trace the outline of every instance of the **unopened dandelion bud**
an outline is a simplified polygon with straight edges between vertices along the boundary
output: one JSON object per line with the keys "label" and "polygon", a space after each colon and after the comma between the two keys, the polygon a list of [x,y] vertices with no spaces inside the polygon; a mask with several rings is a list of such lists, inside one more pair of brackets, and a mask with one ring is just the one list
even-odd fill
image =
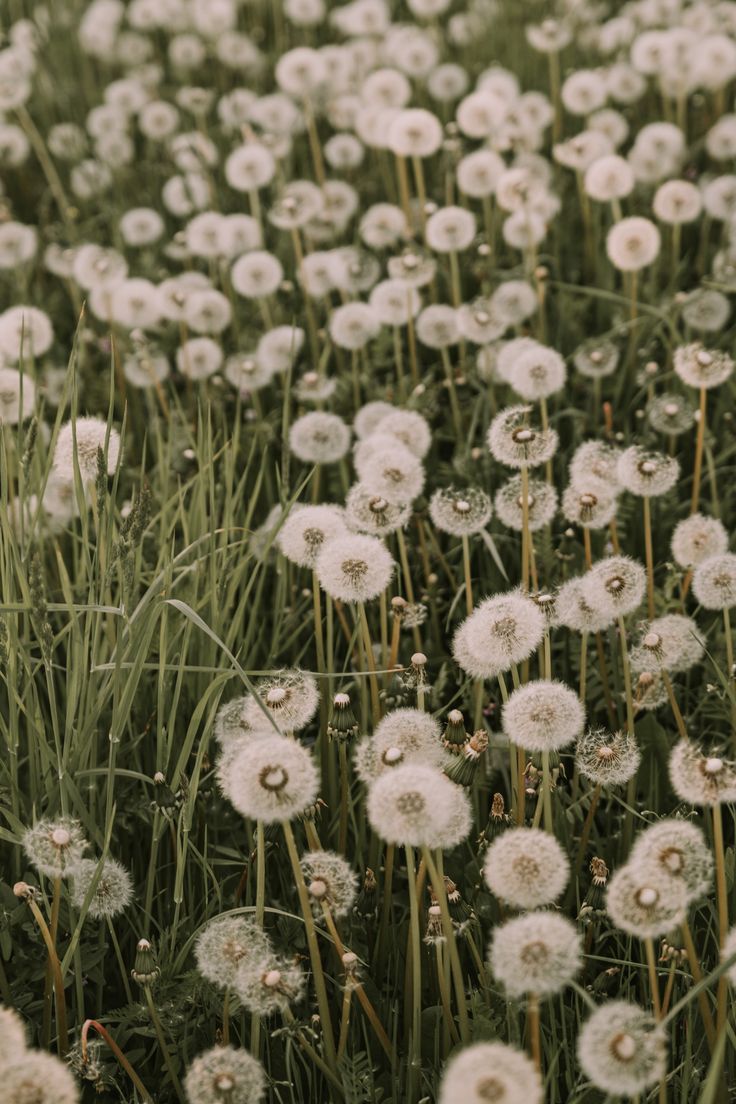
{"label": "unopened dandelion bud", "polygon": [[374,871],[370,868],[366,868],[361,888],[356,901],[355,910],[360,916],[367,917],[375,914],[377,903],[377,883]]}
{"label": "unopened dandelion bud", "polygon": [[488,745],[488,735],[479,729],[465,744],[445,768],[445,774],[455,783],[466,787],[471,785],[473,781],[482,756]]}
{"label": "unopened dandelion bud", "polygon": [[176,803],[176,796],[166,782],[165,777],[162,772],[157,772],[154,776],[154,795],[153,806],[165,814],[169,810],[175,807]]}
{"label": "unopened dandelion bud", "polygon": [[150,942],[144,938],[137,943],[135,963],[130,975],[137,983],[143,987],[149,986],[158,979],[160,973]]}
{"label": "unopened dandelion bud", "polygon": [[342,741],[347,741],[356,737],[359,732],[359,726],[353,713],[349,695],[345,693],[337,693],[333,699],[332,708],[332,714],[328,723],[327,733],[330,738]]}
{"label": "unopened dandelion bud", "polygon": [[446,749],[454,754],[458,754],[463,746],[469,738],[465,728],[463,715],[460,710],[452,710],[448,715],[447,724],[443,737],[443,743]]}

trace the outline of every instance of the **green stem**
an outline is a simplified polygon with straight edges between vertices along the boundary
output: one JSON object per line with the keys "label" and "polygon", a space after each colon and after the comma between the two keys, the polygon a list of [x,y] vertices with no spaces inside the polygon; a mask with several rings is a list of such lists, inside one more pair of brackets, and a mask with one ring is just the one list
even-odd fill
{"label": "green stem", "polygon": [[467,1009],[463,973],[458,951],[454,928],[449,910],[444,880],[440,875],[430,850],[426,847],[422,847],[422,854],[428,870],[434,893],[441,910],[443,928],[449,952],[458,1011],[461,1040],[465,1046],[470,1040],[470,1028]]}

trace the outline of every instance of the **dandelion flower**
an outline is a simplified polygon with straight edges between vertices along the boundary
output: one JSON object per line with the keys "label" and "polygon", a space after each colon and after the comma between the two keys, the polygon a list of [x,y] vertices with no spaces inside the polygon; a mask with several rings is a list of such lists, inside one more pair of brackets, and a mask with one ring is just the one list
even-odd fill
{"label": "dandelion flower", "polygon": [[255,954],[250,954],[239,962],[233,983],[233,987],[241,1003],[253,1014],[267,1016],[278,1012],[283,1013],[291,1008],[301,1000],[305,987],[305,975],[299,964],[276,954],[270,947]]}
{"label": "dandelion flower", "polygon": [[571,921],[559,914],[547,911],[536,911],[510,920],[495,929],[489,953],[491,970],[511,999],[518,999],[529,993],[544,997],[559,992],[576,976],[582,964],[581,943],[577,929]]}
{"label": "dandelion flower", "polygon": [[669,767],[670,779],[674,790],[680,800],[696,805],[709,806],[736,801],[736,764],[724,758],[717,750],[709,751],[700,748],[689,740],[682,739],[674,746],[670,754]]}
{"label": "dandelion flower", "polygon": [[575,450],[569,468],[570,482],[579,487],[608,495],[618,493],[619,487],[617,470],[620,450],[603,442],[591,440],[585,442]]}
{"label": "dandelion flower", "polygon": [[438,530],[456,536],[465,536],[474,534],[485,528],[492,514],[491,500],[485,492],[476,487],[457,489],[451,487],[437,490],[430,499],[429,508],[430,517]]}
{"label": "dandelion flower", "polygon": [[294,507],[282,525],[277,536],[277,543],[286,558],[301,567],[314,569],[320,550],[325,542],[346,534],[347,530],[344,512],[341,508],[331,505],[309,505]]}
{"label": "dandelion flower", "polygon": [[557,351],[533,341],[525,347],[514,360],[513,366],[508,376],[509,383],[515,392],[523,399],[530,402],[548,398],[563,388],[567,374],[564,359]]}
{"label": "dandelion flower", "polygon": [[348,602],[362,603],[376,597],[386,589],[393,573],[394,562],[382,541],[374,537],[361,534],[350,534],[327,542],[318,556],[316,570],[321,586],[333,598]]}
{"label": "dandelion flower", "polygon": [[690,430],[695,423],[695,412],[692,406],[680,396],[669,394],[661,394],[648,404],[647,411],[647,418],[651,426],[658,432],[674,437]]}
{"label": "dandelion flower", "polygon": [[244,704],[244,719],[251,729],[265,728],[269,723],[269,717],[280,732],[294,732],[305,728],[315,715],[319,701],[319,692],[314,677],[298,669],[287,669],[259,681],[254,696],[247,698]]}
{"label": "dandelion flower", "polygon": [[453,206],[446,206],[438,210],[427,219],[425,230],[425,237],[428,247],[438,253],[460,252],[468,248],[472,242],[476,232],[476,221],[474,215],[464,208]]}
{"label": "dandelion flower", "polygon": [[584,577],[574,577],[560,587],[556,595],[555,604],[555,623],[566,627],[578,633],[588,633],[601,631],[611,624],[611,618],[608,612],[602,613],[588,599],[585,592]]}
{"label": "dandelion flower", "polygon": [[17,370],[0,366],[0,425],[15,425],[31,416],[35,405],[35,386],[31,377],[26,373],[22,374]]}
{"label": "dandelion flower", "polygon": [[685,384],[694,388],[707,390],[718,386],[727,380],[732,374],[736,363],[728,353],[719,350],[707,349],[699,341],[679,346],[674,351],[673,366],[676,373]]}
{"label": "dandelion flower", "polygon": [[21,1018],[14,1009],[4,1006],[0,1006],[0,1067],[4,1067],[20,1060],[27,1047],[27,1034],[25,1026]]}
{"label": "dandelion flower", "polygon": [[603,617],[607,615],[611,621],[618,617],[631,613],[639,607],[643,598],[646,584],[646,572],[641,564],[626,556],[611,556],[596,563],[583,579],[582,584],[584,595],[589,604]]}
{"label": "dandelion flower", "polygon": [[289,432],[289,448],[296,457],[306,463],[313,464],[325,464],[337,462],[346,455],[350,442],[350,429],[339,416],[322,411],[313,411],[300,417],[293,422]]}
{"label": "dandelion flower", "polygon": [[638,669],[663,669],[671,673],[676,673],[687,670],[699,662],[704,653],[704,641],[692,619],[683,615],[671,614],[653,620],[645,625],[638,648],[632,650],[632,665]]}
{"label": "dandelion flower", "polygon": [[66,878],[71,872],[73,867],[82,859],[84,851],[88,845],[80,823],[73,818],[61,817],[57,819],[43,819],[24,832],[21,842],[30,862],[43,874],[50,878]]}
{"label": "dandelion flower", "polygon": [[396,438],[380,432],[362,441],[355,453],[355,467],[361,482],[376,495],[395,505],[409,504],[422,493],[425,481],[425,471],[420,459]]}
{"label": "dandelion flower", "polygon": [[269,949],[269,941],[261,926],[251,917],[236,915],[227,915],[211,919],[198,935],[194,950],[197,966],[201,974],[219,988],[230,988],[233,984],[237,968],[243,960],[255,955],[261,955]]}
{"label": "dandelion flower", "polygon": [[696,825],[680,818],[665,818],[652,825],[636,837],[630,858],[631,862],[652,863],[656,869],[683,883],[689,902],[697,902],[711,889],[714,866],[713,856],[707,844],[702,830]]}
{"label": "dandelion flower", "polygon": [[315,916],[319,919],[323,917],[322,904],[326,905],[335,919],[343,918],[349,915],[355,902],[358,890],[358,877],[344,857],[332,851],[321,850],[305,852],[300,861]]}
{"label": "dandelion flower", "polygon": [[641,754],[634,735],[626,731],[609,732],[601,728],[589,730],[578,738],[575,749],[575,762],[580,774],[598,785],[621,785],[635,776],[641,759]]}
{"label": "dandelion flower", "polygon": [[[549,524],[557,511],[558,503],[557,490],[543,479],[529,479],[527,498],[528,525],[530,532],[534,532]],[[496,493],[494,504],[497,516],[504,525],[519,532],[523,531],[524,521],[522,477],[518,475],[513,477],[503,484]]]}
{"label": "dandelion flower", "polygon": [[115,916],[126,908],[133,896],[133,886],[131,877],[127,869],[115,859],[107,857],[102,864],[102,870],[97,878],[100,863],[96,860],[80,859],[70,869],[72,884],[71,900],[76,908],[81,909],[88,892],[96,877],[97,882],[88,906],[88,914],[94,919],[102,919]]}
{"label": "dandelion flower", "polygon": [[189,1104],[258,1104],[263,1100],[266,1090],[266,1078],[261,1064],[245,1050],[226,1046],[212,1048],[200,1054],[192,1063],[187,1072],[184,1085]]}
{"label": "dandelion flower", "polygon": [[26,1050],[11,1063],[2,1066],[3,1095],[9,1104],[78,1104],[80,1098],[76,1081],[67,1066],[58,1058],[39,1050]]}
{"label": "dandelion flower", "polygon": [[606,238],[606,249],[609,259],[615,268],[623,272],[636,272],[653,263],[659,253],[661,241],[659,230],[651,220],[640,217],[628,217],[620,220],[611,227]]}
{"label": "dandelion flower", "polygon": [[545,628],[544,615],[534,601],[519,590],[485,599],[462,624],[456,633],[453,642],[453,654],[460,667],[474,678],[492,678],[530,657],[542,640]]}
{"label": "dandelion flower", "polygon": [[81,417],[62,426],[57,437],[53,463],[55,472],[69,482],[74,482],[75,460],[83,483],[95,482],[98,472],[98,450],[102,450],[104,461],[104,467],[108,474],[113,474],[116,469],[120,453],[120,434],[113,428],[108,426],[104,419],[96,417]]}
{"label": "dandelion flower", "polygon": [[674,880],[659,868],[632,856],[628,863],[617,871],[609,881],[606,900],[606,908],[613,924],[627,934],[644,939],[658,937],[679,926],[685,918],[688,900],[684,884]]}
{"label": "dandelion flower", "polygon": [[530,1059],[516,1048],[496,1041],[475,1043],[456,1052],[449,1060],[442,1076],[437,1104],[456,1104],[461,1101],[465,1104],[542,1104],[543,1088],[539,1074]]}
{"label": "dandelion flower", "polygon": [[540,465],[551,459],[557,449],[558,439],[557,433],[551,429],[538,429],[530,424],[531,406],[525,405],[506,407],[492,421],[488,431],[487,440],[489,450],[496,460],[509,467],[515,468],[532,467]]}
{"label": "dandelion flower", "polygon": [[385,536],[405,526],[411,516],[412,508],[410,503],[393,504],[358,481],[352,486],[346,497],[344,519],[350,529],[378,537]]}
{"label": "dandelion flower", "polygon": [[672,534],[671,549],[674,560],[681,567],[690,568],[713,556],[720,556],[728,551],[728,535],[721,521],[699,513],[695,513],[677,524]]}
{"label": "dandelion flower", "polygon": [[624,1095],[634,1097],[663,1080],[666,1074],[666,1033],[651,1014],[638,1006],[623,1000],[611,1000],[604,1003],[591,1014],[583,1025],[577,1040],[578,1061],[584,1073],[598,1089],[615,1096]]}
{"label": "dandelion flower", "polygon": [[693,592],[700,605],[709,610],[724,610],[736,605],[736,554],[729,553],[711,556],[699,562],[693,571]]}
{"label": "dandelion flower", "polygon": [[567,520],[588,529],[599,529],[607,527],[611,521],[615,518],[617,509],[617,499],[615,495],[591,489],[585,489],[583,485],[571,483],[564,491],[562,499],[562,511]]}
{"label": "dandelion flower", "polygon": [[388,843],[445,850],[455,846],[468,836],[472,822],[469,802],[464,790],[450,781],[437,769],[412,763],[384,773],[370,786],[367,803],[367,814],[371,825],[378,835]]}
{"label": "dandelion flower", "polygon": [[680,473],[680,464],[675,458],[634,445],[623,451],[619,457],[617,473],[620,484],[629,492],[644,497],[653,497],[663,495],[673,488],[677,481]]}
{"label": "dandelion flower", "polygon": [[226,795],[237,811],[246,817],[269,824],[287,821],[303,813],[316,799],[318,792],[318,774],[310,753],[291,738],[275,735],[258,741],[248,741],[232,763],[226,783]]}
{"label": "dandelion flower", "polygon": [[581,734],[585,721],[585,710],[578,697],[572,689],[560,681],[538,679],[531,681],[513,691],[503,708],[502,721],[504,732],[513,743],[529,751],[546,752],[563,748],[575,740]]}
{"label": "dandelion flower", "polygon": [[536,828],[519,827],[502,833],[491,845],[486,854],[484,866],[484,877],[491,891],[506,904],[518,909],[532,909],[551,904],[561,895],[568,881],[570,868],[568,859],[558,842],[550,833]]}

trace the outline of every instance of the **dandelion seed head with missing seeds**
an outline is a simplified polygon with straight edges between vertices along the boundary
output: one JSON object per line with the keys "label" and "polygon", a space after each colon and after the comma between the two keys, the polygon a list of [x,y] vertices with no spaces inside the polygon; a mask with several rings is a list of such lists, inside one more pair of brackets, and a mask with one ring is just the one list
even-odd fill
{"label": "dandelion seed head with missing seeds", "polygon": [[736,766],[720,749],[705,750],[689,740],[681,739],[671,750],[669,762],[669,774],[673,789],[680,800],[696,805],[709,806],[736,801]]}
{"label": "dandelion seed head with missing seeds", "polygon": [[445,1068],[440,1085],[438,1104],[455,1104],[459,1101],[468,1104],[543,1104],[543,1089],[540,1076],[531,1060],[522,1051],[498,1041],[488,1042],[477,1042],[454,1052]]}
{"label": "dandelion seed head with missing seeds", "polygon": [[682,883],[687,895],[688,903],[695,903],[709,892],[713,882],[714,860],[701,829],[696,825],[680,818],[664,818],[646,829],[636,837],[630,858],[631,862],[640,861],[644,864],[651,864],[666,875]]}
{"label": "dandelion seed head with missing seeds", "polygon": [[429,514],[436,528],[443,532],[456,536],[469,536],[485,528],[491,518],[492,510],[490,497],[478,487],[458,488],[441,488],[434,492],[429,503]]}
{"label": "dandelion seed head with missing seeds", "polygon": [[[612,375],[617,369],[620,358],[619,347],[612,342],[601,339],[593,339],[578,347],[572,357],[574,366],[579,373],[585,377],[593,379],[601,379]],[[598,442],[587,442],[588,446]]]}
{"label": "dandelion seed head with missing seeds", "polygon": [[711,556],[700,561],[695,567],[693,574],[693,593],[702,607],[709,610],[726,610],[736,605],[736,554],[726,552],[720,555]]}
{"label": "dandelion seed head with missing seeds", "polygon": [[267,1016],[288,1011],[300,1002],[303,997],[306,986],[305,974],[298,962],[276,953],[270,946],[250,954],[239,962],[234,976],[233,989],[242,1005],[254,1015]]}
{"label": "dandelion seed head with missing seeds", "polygon": [[[528,478],[527,508],[529,532],[535,532],[551,522],[557,510],[558,504],[557,490],[543,479]],[[500,521],[506,526],[518,532],[522,532],[524,525],[523,493],[522,476],[518,475],[510,478],[496,492],[494,503],[496,513]]]}
{"label": "dandelion seed head with missing seeds", "polygon": [[531,424],[530,416],[533,409],[528,405],[506,407],[492,421],[488,431],[487,441],[490,452],[497,461],[512,468],[535,467],[551,459],[557,449],[558,437],[554,430],[538,428]]}
{"label": "dandelion seed head with missing seeds", "polygon": [[530,657],[541,642],[545,628],[544,615],[531,598],[519,590],[485,599],[458,628],[453,639],[453,655],[460,667],[474,678],[491,678]]}
{"label": "dandelion seed head with missing seeds", "polygon": [[732,374],[736,363],[728,353],[720,350],[708,349],[700,342],[694,342],[676,347],[673,357],[673,366],[676,373],[683,382],[693,388],[710,390],[724,383]]}
{"label": "dandelion seed head with missing seeds", "polygon": [[261,927],[252,916],[218,916],[208,922],[197,937],[194,950],[196,963],[201,974],[214,984],[223,989],[232,987],[235,974],[240,962],[253,955],[259,955],[268,950],[269,944],[268,938]]}
{"label": "dandelion seed head with missing seeds", "polygon": [[88,845],[80,822],[70,817],[61,817],[54,819],[42,819],[32,827],[25,830],[21,840],[23,848],[31,862],[39,872],[50,878],[64,878],[70,875],[73,867],[81,860]]}
{"label": "dandelion seed head with missing seeds", "polygon": [[646,412],[649,423],[656,431],[671,437],[675,437],[690,430],[695,423],[695,412],[692,406],[680,396],[671,394],[662,394],[649,403]]}
{"label": "dandelion seed head with missing seeds", "polygon": [[646,585],[646,575],[643,565],[627,556],[617,555],[608,557],[597,562],[582,579],[581,587],[586,601],[603,617],[608,616],[610,622],[618,617],[634,612],[642,602]]}
{"label": "dandelion seed head with missing seeds", "polygon": [[124,910],[133,899],[133,885],[130,873],[121,863],[108,856],[102,863],[102,870],[97,878],[100,862],[89,859],[80,859],[69,869],[72,885],[71,900],[76,909],[81,909],[88,893],[95,879],[97,880],[87,911],[93,919],[102,919],[115,916]]}
{"label": "dandelion seed head with missing seeds", "polygon": [[720,556],[728,551],[728,534],[720,519],[708,517],[700,513],[696,513],[676,524],[671,540],[671,549],[674,560],[680,567],[689,568],[712,556]]}
{"label": "dandelion seed head with missing seeds", "polygon": [[348,602],[362,603],[377,597],[385,590],[391,579],[395,564],[382,541],[375,537],[359,534],[341,537],[327,542],[318,556],[316,570],[322,588],[333,598]]}
{"label": "dandelion seed head with missing seeds", "polygon": [[663,669],[672,674],[688,670],[703,658],[705,646],[705,642],[692,618],[677,614],[669,614],[645,624],[642,629],[638,645],[631,652],[632,666],[637,669]]}
{"label": "dandelion seed head with missing seeds", "polygon": [[388,843],[421,847],[451,849],[468,836],[472,821],[468,799],[463,789],[449,781],[442,773],[432,767],[409,764],[381,774],[369,788],[367,803],[367,816],[375,832]]}
{"label": "dandelion seed head with missing seeds", "polygon": [[245,718],[253,730],[268,729],[270,721],[282,732],[299,731],[308,725],[317,711],[319,700],[319,691],[314,677],[298,669],[285,670],[258,681],[255,694],[247,698],[244,707]]}
{"label": "dandelion seed head with missing seeds", "polygon": [[585,710],[578,697],[573,690],[560,681],[539,679],[531,681],[513,691],[503,707],[502,716],[503,729],[509,740],[518,746],[530,751],[547,752],[560,749],[572,743],[581,733],[585,722]]}
{"label": "dandelion seed head with missing seeds", "polygon": [[577,1056],[582,1070],[598,1089],[616,1095],[635,1096],[661,1081],[666,1073],[666,1035],[663,1027],[659,1026],[652,1015],[637,1005],[621,1000],[609,1000],[597,1008],[583,1024],[577,1043]]}
{"label": "dandelion seed head with missing seeds", "polygon": [[292,508],[277,535],[277,543],[286,558],[299,566],[313,570],[322,547],[326,541],[339,537],[347,533],[344,510],[334,505],[303,505]]}
{"label": "dandelion seed head with missing seeds", "polygon": [[332,851],[320,850],[305,852],[301,858],[301,865],[315,917],[321,920],[323,916],[322,906],[326,905],[335,919],[346,917],[350,914],[356,899],[358,890],[358,877],[344,857]]}
{"label": "dandelion seed head with missing seeds", "polygon": [[561,991],[578,973],[582,964],[581,942],[577,927],[563,915],[549,911],[535,911],[507,921],[494,929],[489,955],[491,971],[512,1000],[530,994],[546,997]]}
{"label": "dandelion seed head with missing seeds", "polygon": [[599,785],[622,785],[635,775],[641,760],[641,754],[635,736],[625,731],[610,732],[601,728],[595,728],[587,731],[578,738],[575,749],[575,762],[580,774]]}
{"label": "dandelion seed head with missing seeds", "polygon": [[606,899],[606,908],[613,924],[627,934],[643,939],[658,937],[679,926],[685,918],[688,901],[685,887],[657,866],[632,855],[626,865],[617,870],[608,883]]}
{"label": "dandelion seed head with missing seeds", "polygon": [[618,479],[618,461],[621,450],[600,441],[592,440],[585,442],[576,449],[569,466],[569,475],[571,484],[609,495],[617,493],[620,486]]}
{"label": "dandelion seed head with missing seeds", "polygon": [[317,771],[310,754],[304,747],[287,737],[274,735],[257,741],[249,741],[232,762],[226,784],[225,794],[240,815],[269,824],[288,821],[301,814],[315,802],[319,788]]}
{"label": "dandelion seed head with missing seeds", "polygon": [[618,480],[622,487],[630,493],[644,497],[653,497],[665,494],[676,484],[680,471],[679,463],[676,458],[635,445],[624,450],[619,456],[617,471]]}
{"label": "dandelion seed head with missing seeds", "polygon": [[505,831],[493,842],[486,853],[484,865],[484,878],[491,891],[505,904],[518,909],[532,909],[551,904],[560,897],[568,881],[570,870],[569,860],[556,839],[548,832],[535,828],[520,827]]}
{"label": "dandelion seed head with missing seeds", "polygon": [[402,528],[408,523],[412,513],[411,503],[397,504],[389,503],[386,499],[370,490],[364,484],[357,482],[351,487],[346,498],[344,517],[349,529],[378,537],[385,536]]}
{"label": "dandelion seed head with missing seeds", "polygon": [[217,1046],[198,1054],[188,1069],[183,1083],[189,1104],[212,1104],[219,1101],[225,1101],[229,1104],[259,1104],[264,1098],[266,1090],[266,1078],[261,1064],[244,1049],[230,1046]]}
{"label": "dandelion seed head with missing seeds", "polygon": [[599,529],[606,528],[615,517],[618,504],[615,495],[605,493],[597,489],[585,489],[584,485],[571,483],[566,487],[562,497],[562,512],[567,520],[584,528],[591,529]]}

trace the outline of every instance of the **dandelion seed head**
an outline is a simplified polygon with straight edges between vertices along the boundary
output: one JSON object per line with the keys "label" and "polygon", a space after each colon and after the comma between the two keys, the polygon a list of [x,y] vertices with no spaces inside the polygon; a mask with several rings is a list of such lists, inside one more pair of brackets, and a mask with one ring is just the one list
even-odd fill
{"label": "dandelion seed head", "polygon": [[25,1025],[17,1012],[12,1007],[0,1006],[0,1066],[4,1067],[21,1060],[27,1048],[27,1033]]}
{"label": "dandelion seed head", "polygon": [[609,732],[601,728],[588,730],[578,738],[575,749],[575,761],[579,771],[583,776],[600,785],[620,785],[626,782],[636,774],[641,758],[640,751],[634,735],[624,731]]}
{"label": "dandelion seed head", "polygon": [[317,559],[316,569],[320,584],[331,597],[344,601],[362,603],[377,597],[387,588],[393,573],[394,562],[382,541],[375,537],[361,534],[351,534],[326,542]]}
{"label": "dandelion seed head", "polygon": [[696,513],[678,523],[672,534],[671,549],[673,557],[678,565],[687,568],[692,567],[713,556],[720,556],[728,551],[728,533],[720,520]]}
{"label": "dandelion seed head", "polygon": [[495,928],[489,953],[490,967],[495,977],[503,985],[510,999],[518,999],[531,992],[544,998],[562,990],[578,973],[582,961],[580,936],[574,924],[561,914],[548,911],[535,911],[510,920]]}
{"label": "dandelion seed head", "polygon": [[491,500],[485,492],[476,487],[468,487],[460,489],[451,487],[438,489],[432,496],[429,505],[430,516],[436,528],[443,532],[456,536],[467,536],[478,532],[486,526],[492,514]]}
{"label": "dandelion seed head", "polygon": [[673,358],[673,366],[676,373],[685,384],[693,388],[709,390],[721,385],[732,375],[736,363],[728,353],[714,349],[708,349],[699,341],[675,347]]}
{"label": "dandelion seed head", "polygon": [[637,272],[653,263],[659,254],[661,242],[659,230],[651,220],[636,216],[624,218],[614,224],[609,231],[606,240],[606,252],[613,266],[623,272]]}
{"label": "dandelion seed head", "polygon": [[[551,522],[557,510],[558,498],[555,488],[542,479],[529,478],[527,498],[528,524],[530,532],[535,532]],[[504,525],[520,533],[523,529],[524,521],[522,476],[514,476],[503,484],[496,493],[494,504],[497,516]]]}
{"label": "dandelion seed head", "polygon": [[570,868],[568,859],[558,842],[551,834],[536,828],[521,827],[507,830],[496,838],[486,853],[484,865],[484,877],[491,891],[506,904],[518,909],[532,909],[551,904],[561,895],[568,881]]}
{"label": "dandelion seed head", "polygon": [[412,763],[398,766],[381,774],[368,789],[367,812],[371,825],[381,838],[390,843],[420,847],[450,849],[467,837],[472,821],[468,799],[463,789],[450,781],[440,771],[428,766]]}
{"label": "dandelion seed head", "polygon": [[239,1049],[229,1046],[216,1046],[200,1054],[189,1066],[183,1085],[190,1104],[257,1104],[264,1099],[266,1088],[266,1078],[261,1064],[244,1049]]}
{"label": "dandelion seed head", "polygon": [[319,703],[319,691],[314,677],[298,669],[288,669],[258,681],[255,696],[249,696],[244,703],[244,714],[246,722],[253,731],[267,729],[270,721],[282,732],[294,732],[305,728],[314,717]]}
{"label": "dandelion seed head", "polygon": [[254,1015],[267,1016],[288,1011],[301,1001],[306,987],[306,978],[300,964],[276,953],[269,947],[242,958],[237,966],[233,983],[233,989],[243,1006]]}
{"label": "dandelion seed head", "polygon": [[48,1053],[38,1050],[25,1050],[15,1060],[2,1067],[3,1087],[3,1094],[8,1102],[14,1104],[79,1104],[80,1098],[76,1080],[64,1062]]}
{"label": "dandelion seed head", "polygon": [[616,871],[609,881],[606,898],[606,907],[613,924],[627,934],[643,939],[658,937],[679,926],[685,917],[688,899],[684,884],[674,879],[657,866],[632,855],[627,864]]}
{"label": "dandelion seed head", "polygon": [[71,901],[77,909],[81,909],[94,880],[98,879],[88,906],[88,915],[95,919],[111,918],[124,911],[133,898],[133,885],[130,873],[121,863],[108,856],[102,863],[102,869],[98,877],[99,861],[89,859],[79,859],[69,870],[72,883]]}
{"label": "dandelion seed head", "polygon": [[83,857],[83,853],[88,844],[83,832],[82,825],[74,819],[67,816],[55,819],[42,819],[22,834],[22,845],[31,863],[43,874],[50,878],[63,878],[69,876],[73,868]]}
{"label": "dandelion seed head", "polygon": [[492,421],[488,431],[487,441],[490,452],[497,461],[512,468],[535,467],[551,459],[557,449],[558,437],[554,430],[537,428],[531,424],[530,417],[532,409],[528,404],[504,408]]}
{"label": "dandelion seed head", "polygon": [[708,893],[712,885],[714,865],[713,857],[702,831],[698,826],[683,819],[665,818],[641,832],[636,838],[630,857],[632,863],[652,864],[657,870],[681,882],[684,886],[689,903],[694,903]]}
{"label": "dandelion seed head", "polygon": [[75,476],[75,456],[83,484],[96,481],[98,470],[98,450],[101,449],[106,458],[105,465],[108,475],[113,474],[117,466],[121,446],[120,435],[114,427],[108,429],[106,420],[96,417],[83,417],[63,425],[58,434],[54,453],[53,468],[57,477],[73,483]]}
{"label": "dandelion seed head", "polygon": [[277,543],[286,558],[299,566],[314,570],[319,552],[326,541],[345,535],[347,531],[344,511],[340,507],[331,505],[306,505],[293,508],[282,525],[277,536]]}
{"label": "dandelion seed head", "polygon": [[673,748],[670,754],[669,767],[670,778],[674,791],[681,800],[696,805],[709,806],[736,801],[736,765],[722,755],[699,747],[690,740],[681,739]]}
{"label": "dandelion seed head", "polygon": [[611,622],[618,617],[631,613],[639,607],[643,598],[646,584],[646,574],[642,565],[629,557],[617,554],[598,561],[582,579],[582,592],[589,605],[604,618],[608,616]]}
{"label": "dandelion seed head", "polygon": [[201,974],[218,987],[224,989],[232,987],[236,971],[242,960],[255,956],[260,956],[269,949],[269,941],[261,926],[250,916],[220,916],[209,921],[199,934],[194,949],[197,966]]}
{"label": "dandelion seed head", "polygon": [[581,734],[585,721],[585,710],[577,695],[563,683],[558,681],[540,679],[531,681],[513,691],[503,708],[502,721],[504,732],[513,743],[530,751],[548,751],[561,749],[575,740]]}
{"label": "dandelion seed head", "polygon": [[544,614],[533,600],[520,591],[513,591],[483,600],[456,632],[453,641],[453,654],[460,667],[474,678],[491,678],[528,658],[541,642],[545,628]]}
{"label": "dandelion seed head", "polygon": [[467,1104],[542,1104],[543,1090],[540,1077],[530,1059],[522,1051],[496,1041],[475,1043],[455,1052],[448,1062],[443,1074],[439,1092],[438,1104],[455,1104],[458,1100]]}
{"label": "dandelion seed head", "polygon": [[327,905],[333,917],[339,919],[349,915],[356,900],[358,889],[358,878],[348,862],[340,855],[334,852],[322,850],[305,852],[301,859],[301,866],[313,906],[315,918],[322,919],[322,904]]}
{"label": "dandelion seed head", "polygon": [[719,555],[713,555],[701,560],[697,563],[693,572],[693,592],[700,605],[709,610],[724,610],[736,605],[736,554],[726,552]]}
{"label": "dandelion seed head", "polygon": [[306,463],[313,464],[326,464],[338,462],[347,454],[350,443],[350,429],[339,416],[322,411],[313,411],[303,415],[294,421],[289,432],[289,448],[296,457]]}
{"label": "dandelion seed head", "polygon": [[247,742],[231,763],[229,775],[224,781],[225,794],[238,812],[245,816],[268,824],[288,821],[301,814],[315,802],[318,792],[318,775],[310,753],[293,739],[275,735],[270,737]]}
{"label": "dandelion seed head", "polygon": [[679,462],[675,458],[634,445],[624,450],[619,456],[617,471],[618,481],[626,491],[644,497],[653,497],[663,495],[672,489],[677,482],[680,472]]}
{"label": "dandelion seed head", "polygon": [[585,1022],[578,1037],[577,1048],[578,1060],[584,1073],[598,1089],[608,1093],[634,1096],[661,1081],[666,1074],[666,1034],[651,1014],[638,1006],[622,1000],[609,1000],[596,1009]]}

